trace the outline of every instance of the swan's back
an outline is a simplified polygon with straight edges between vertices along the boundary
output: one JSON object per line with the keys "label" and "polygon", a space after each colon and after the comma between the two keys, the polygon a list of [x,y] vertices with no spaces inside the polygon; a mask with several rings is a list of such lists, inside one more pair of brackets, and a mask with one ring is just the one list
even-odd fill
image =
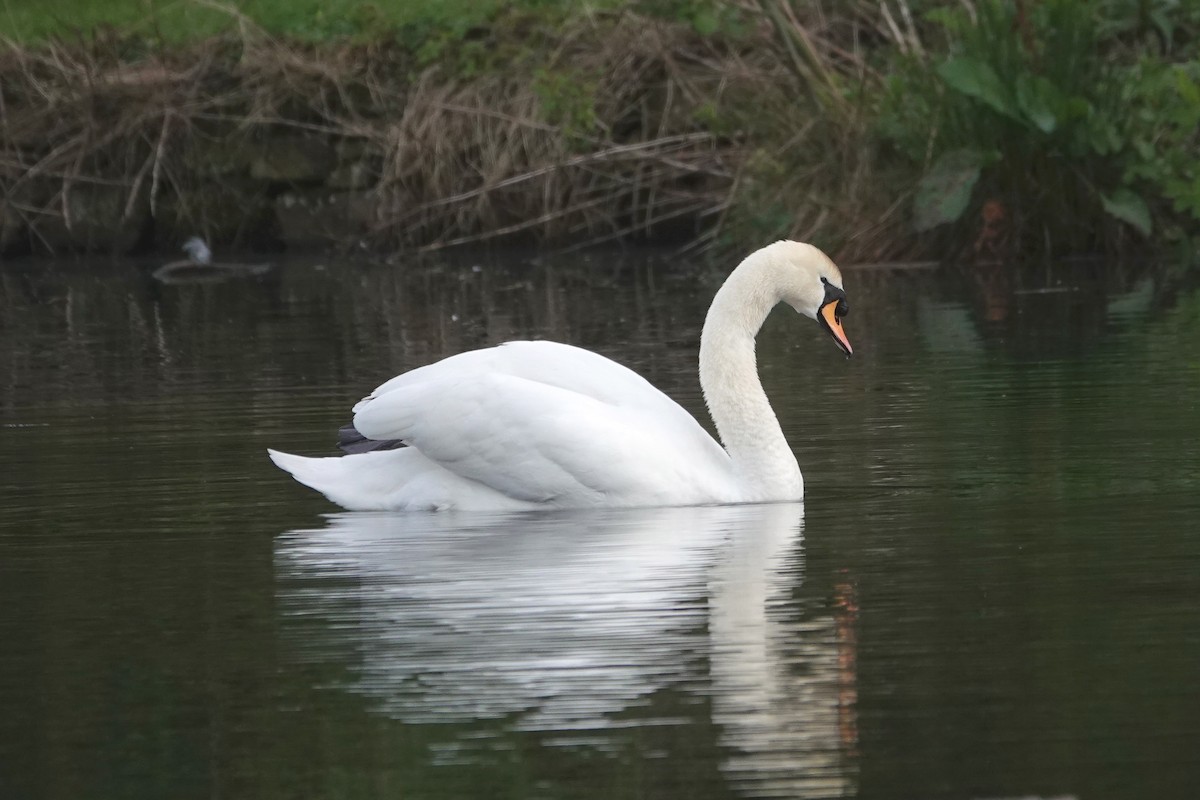
{"label": "swan's back", "polygon": [[275,456],[277,463],[302,481],[351,509],[643,506],[729,502],[736,499],[728,456],[689,413],[633,371],[588,350],[552,342],[513,342],[456,355],[390,379],[355,406],[354,428],[370,440],[400,440],[410,446],[400,450],[323,459]]}
{"label": "swan's back", "polygon": [[634,371],[606,357],[580,347],[549,341],[512,341],[497,346],[460,353],[396,376],[378,387],[355,407],[355,413],[375,399],[398,389],[429,381],[455,379],[470,381],[486,375],[514,377],[572,392],[617,407],[645,410],[660,414],[690,430],[702,430],[696,420],[676,403]]}

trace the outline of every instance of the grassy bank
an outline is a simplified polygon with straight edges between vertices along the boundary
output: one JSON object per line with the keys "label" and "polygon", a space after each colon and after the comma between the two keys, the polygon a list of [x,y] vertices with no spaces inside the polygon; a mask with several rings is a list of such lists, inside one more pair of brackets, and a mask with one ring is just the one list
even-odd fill
{"label": "grassy bank", "polygon": [[641,2],[389,3],[247,0],[231,5],[194,1],[55,4],[55,10],[0,0],[0,16],[11,35],[1,56],[0,249],[172,245],[196,231],[216,240],[429,248],[516,237],[569,246],[617,238],[675,238],[706,246],[792,236],[815,241],[846,259],[953,255],[996,260],[1035,253],[1098,253],[1151,246],[1178,253],[1192,248],[1200,219],[1200,9],[1166,0],[892,0],[821,5],[783,0],[645,0]]}
{"label": "grassy bank", "polygon": [[[263,30],[275,35],[309,41],[326,41],[344,37],[379,38],[381,34],[393,35],[401,31],[452,31],[485,23],[504,5],[500,0],[406,0],[402,2],[364,2],[360,0],[234,0],[230,2],[194,0],[55,0],[51,4],[23,0],[1,0],[0,5],[0,27],[16,41],[28,44],[81,37],[88,38],[98,29],[113,28],[129,34],[153,37],[178,44],[230,32],[237,24],[237,15],[243,15]],[[542,5],[567,7],[567,0],[553,0]]]}

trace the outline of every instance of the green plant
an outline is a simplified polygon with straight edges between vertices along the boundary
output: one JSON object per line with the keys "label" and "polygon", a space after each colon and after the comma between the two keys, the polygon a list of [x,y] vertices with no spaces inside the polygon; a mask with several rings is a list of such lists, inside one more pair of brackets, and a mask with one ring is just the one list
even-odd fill
{"label": "green plant", "polygon": [[[1080,250],[1110,244],[1121,232],[1114,219],[1150,237],[1157,218],[1169,211],[1162,200],[1173,201],[1173,212],[1200,218],[1191,202],[1200,105],[1187,98],[1194,86],[1186,68],[1165,68],[1161,56],[1150,55],[1148,41],[1130,33],[1140,29],[1135,9],[1096,0],[1043,0],[1039,3],[983,0],[969,7],[940,7],[927,15],[945,44],[941,54],[928,61],[912,58],[890,82],[879,129],[885,138],[916,163],[927,164],[915,194],[915,228],[921,232],[943,225],[957,226],[960,239],[968,237],[977,221],[969,212],[992,200],[1003,208],[1017,246]],[[1169,8],[1157,15],[1154,30],[1170,32],[1167,42],[1177,44]]]}
{"label": "green plant", "polygon": [[1143,182],[1156,188],[1177,215],[1200,221],[1200,162],[1196,159],[1200,148],[1200,61],[1167,66],[1156,61],[1147,61],[1132,69],[1140,88],[1133,111],[1137,123],[1130,140],[1131,153],[1126,170],[1127,183]]}
{"label": "green plant", "polygon": [[583,144],[596,132],[599,125],[595,107],[598,80],[593,76],[588,76],[565,71],[553,71],[544,67],[535,70],[532,88],[539,100],[544,117],[552,124],[559,127],[568,139]]}

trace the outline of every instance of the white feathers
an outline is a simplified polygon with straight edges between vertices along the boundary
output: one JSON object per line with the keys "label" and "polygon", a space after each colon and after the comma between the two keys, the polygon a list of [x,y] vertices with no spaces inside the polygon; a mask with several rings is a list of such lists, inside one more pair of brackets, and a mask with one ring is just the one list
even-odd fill
{"label": "white feathers", "polygon": [[705,397],[726,447],[722,448],[688,412],[631,370],[591,351],[552,342],[517,342],[456,355],[391,379],[355,406],[354,427],[369,440],[402,440],[408,448],[313,459],[271,451],[274,463],[349,510],[567,508],[689,505],[801,499],[801,474],[757,378],[753,339],[771,307],[783,299],[813,318],[823,295],[822,276],[840,279],[835,267],[815,248],[788,242],[773,245],[747,257],[722,288],[707,317],[702,338],[700,376]]}

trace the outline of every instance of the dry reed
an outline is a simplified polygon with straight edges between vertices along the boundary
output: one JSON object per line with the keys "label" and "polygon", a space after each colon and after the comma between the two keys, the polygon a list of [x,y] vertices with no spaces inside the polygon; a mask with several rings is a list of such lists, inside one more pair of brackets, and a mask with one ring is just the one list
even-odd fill
{"label": "dry reed", "polygon": [[[308,138],[345,153],[367,174],[360,194],[369,199],[369,220],[342,238],[375,246],[431,249],[518,236],[570,246],[673,233],[709,246],[723,228],[738,236],[763,207],[784,209],[775,233],[839,243],[841,252],[879,258],[894,254],[897,229],[885,215],[895,204],[870,195],[871,155],[862,145],[864,125],[846,99],[845,86],[874,79],[856,49],[859,20],[799,19],[788,3],[764,1],[761,30],[739,41],[700,36],[688,27],[624,12],[581,17],[553,36],[553,45],[525,53],[506,70],[496,65],[467,80],[442,64],[419,68],[409,54],[386,44],[301,45],[270,36],[240,16],[237,33],[182,48],[136,52],[139,42],[99,37],[82,46],[57,43],[31,48],[7,43],[0,55],[0,180],[5,212],[30,230],[35,247],[53,248],[47,229],[85,227],[72,196],[88,191],[118,195],[122,220],[135,222],[143,215],[161,230],[195,229],[224,239],[246,232],[217,220],[247,182],[237,154],[267,151],[281,134]],[[217,211],[198,198],[215,186],[228,192]]]}

